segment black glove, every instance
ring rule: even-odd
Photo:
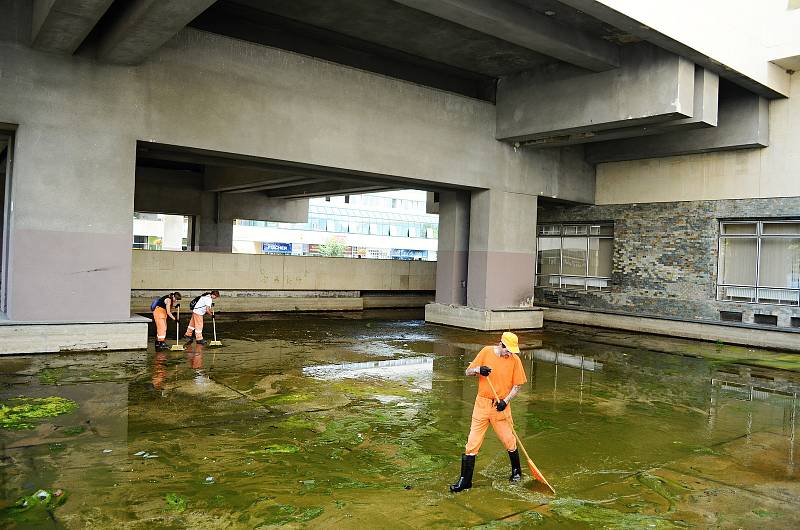
[[[497,402],[496,407],[496,408],[498,412],[502,412],[507,406],[507,402],[503,401],[505,400],[501,400]]]
[[[487,376],[491,373],[492,369],[489,367],[484,365],[479,367],[479,374],[486,377]]]

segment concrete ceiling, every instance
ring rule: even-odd
[[[219,0],[189,25],[199,29],[288,50],[482,99],[493,101],[495,80],[502,76],[564,61],[596,72],[617,66],[618,45],[625,40],[617,30],[554,0],[369,0]]]

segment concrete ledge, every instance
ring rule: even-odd
[[[432,302],[433,296],[421,295],[411,295],[407,296],[369,296],[363,297],[363,306],[365,309],[386,308],[421,308]]]
[[[81,351],[122,350],[147,349],[149,319],[141,317],[133,317],[129,320],[102,322],[24,322],[4,321],[0,326],[0,355]]]
[[[224,312],[281,312],[304,311],[355,311],[364,309],[363,299],[359,297],[279,297],[254,296],[250,297],[222,297],[215,304],[215,309]],[[152,298],[132,298],[131,303],[131,312],[149,315]],[[181,307],[181,313],[184,314],[189,311],[187,297]]]
[[[464,306],[456,306],[433,303],[425,306],[425,321],[433,323],[484,331],[532,329],[543,328],[543,314],[541,308],[514,308],[494,310],[477,309]]]
[[[710,323],[691,322],[587,311],[555,308],[544,308],[544,320],[616,329],[710,341],[721,341],[727,343],[773,349],[800,351],[800,334],[786,331],[757,329],[737,326],[718,325]]]

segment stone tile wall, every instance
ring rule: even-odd
[[[791,327],[791,317],[800,317],[800,307],[716,301],[719,220],[736,219],[800,218],[800,197],[786,198],[679,202],[565,207],[547,204],[541,204],[538,214],[538,223],[592,222],[609,221],[614,222],[614,244],[611,287],[608,291],[576,291],[536,287],[535,300],[546,305],[614,311],[643,316],[657,316],[699,321],[720,322],[720,311],[743,312],[743,322],[752,324],[754,313],[778,315],[778,327]]]

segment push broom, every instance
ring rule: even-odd
[[[212,318],[213,332],[214,340],[213,340],[209,342],[209,346],[222,346],[222,342],[218,340],[217,339],[215,320],[215,314],[212,314]]]
[[[175,345],[171,346],[170,351],[184,351],[185,348],[180,344],[179,334],[180,322],[180,305],[178,305],[177,308],[176,331],[176,341]]]
[[[538,469],[528,454],[514,428],[511,420],[508,416],[507,410],[504,409],[503,412],[510,426],[520,448],[527,461],[531,473],[534,478],[548,487],[551,492],[555,495],[556,493],[553,488]],[[487,375],[486,379],[498,403],[500,399],[491,381]]]

